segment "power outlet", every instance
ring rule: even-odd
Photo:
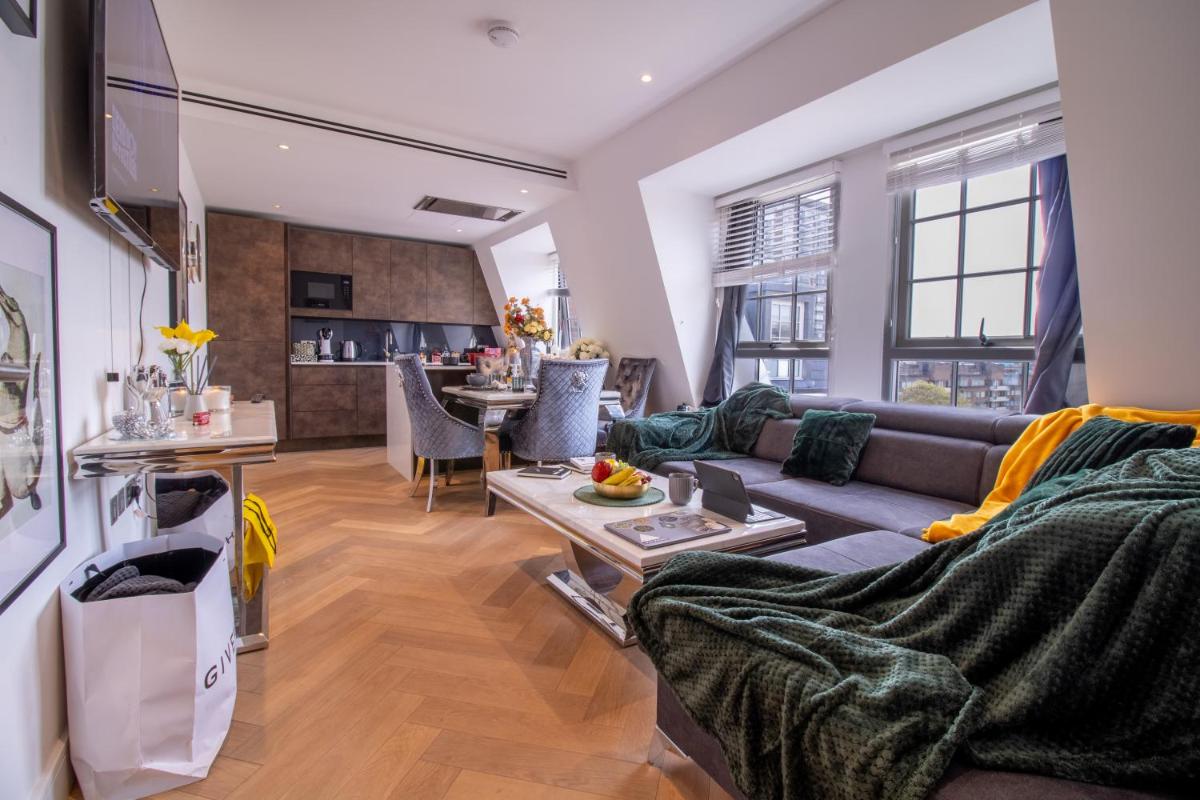
[[[133,477],[110,498],[110,525],[114,525],[130,505],[137,500],[141,493],[141,488],[138,477]]]

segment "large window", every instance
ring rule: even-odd
[[[755,378],[795,393],[826,393],[828,389],[830,268],[832,263],[836,234],[836,186],[827,184],[807,191],[742,201],[722,209],[721,245],[716,285],[745,285],[743,329],[737,349],[737,359],[753,364]]]

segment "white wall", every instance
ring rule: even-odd
[[[86,2],[39,2],[39,37],[35,40],[13,36],[0,25],[0,190],[57,226],[63,437],[66,450],[105,430],[110,414],[120,409],[120,392],[110,391],[103,376],[108,369],[124,372],[136,357],[138,304],[144,274],[150,276],[143,322],[146,329],[167,319],[166,273],[156,266],[145,272],[139,260],[88,209],[91,170],[88,139],[87,51]],[[0,764],[0,798],[66,796],[65,737],[66,728],[57,585],[74,566],[100,549],[105,538],[116,543],[142,535],[146,526],[129,511],[109,530],[106,499],[122,485],[121,479],[66,481],[67,548],[0,616]],[[192,214],[203,216],[203,203],[192,181],[183,188]],[[156,339],[146,338],[147,352],[152,354]]]
[[[1190,361],[1197,345],[1196,298],[1200,296],[1200,263],[1197,256],[1195,217],[1200,204],[1200,100],[1200,4],[1194,0],[1050,0],[1062,94],[1084,322],[1089,397],[1093,402],[1171,409],[1200,407],[1200,373]]]
[[[660,360],[649,405],[656,410],[696,401],[711,356],[712,303],[696,304],[684,284],[704,279],[686,270],[662,269],[658,251],[666,249],[647,219],[647,207],[638,183],[672,165],[1027,4],[1028,0],[914,0],[900,4],[884,0],[843,0],[600,145],[572,167],[578,183],[578,193],[476,245],[486,271],[491,261],[482,251],[543,221],[550,223],[568,282],[585,325],[584,333],[607,341],[614,355],[652,355]],[[866,388],[861,377],[852,377],[847,386]]]

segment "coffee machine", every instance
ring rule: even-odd
[[[319,351],[318,360],[324,362],[332,362],[334,359],[331,347],[333,332],[332,328],[324,327],[318,330]]]

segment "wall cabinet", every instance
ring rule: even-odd
[[[495,326],[499,324],[495,307],[479,263],[476,256],[472,253],[471,258],[473,269],[473,299],[472,324],[479,325]]]
[[[439,245],[429,245],[427,296],[427,319],[431,322],[471,324],[474,314],[474,282],[471,251],[465,248]]]
[[[391,242],[387,239],[374,237],[354,236],[353,241],[353,317],[382,320],[393,319],[390,312],[390,294]]]
[[[391,241],[390,286],[390,319],[420,322],[427,321],[428,246],[424,243],[396,240]]]
[[[288,265],[290,270],[294,270],[340,274],[353,274],[353,236],[349,234],[292,226],[288,226]]]

